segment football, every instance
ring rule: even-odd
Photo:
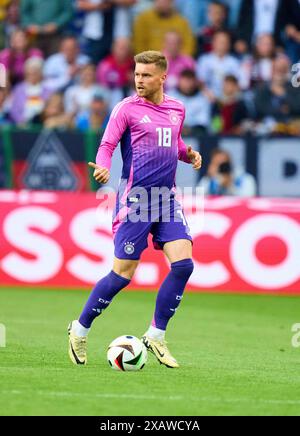
[[[107,359],[109,364],[113,369],[121,371],[137,371],[143,368],[146,363],[147,359],[147,350],[143,343],[137,338],[131,335],[125,335],[119,337],[112,341],[108,348],[107,355]]]

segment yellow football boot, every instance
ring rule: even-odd
[[[177,368],[180,366],[179,365],[176,360],[171,354],[166,344],[168,344],[163,340],[164,341],[155,340],[151,338],[145,333],[142,338],[142,341],[146,347],[148,351],[149,351],[154,354],[160,363],[163,364],[169,368]]]
[[[76,336],[73,330],[72,329],[72,322],[71,322],[68,327],[69,343],[69,356],[73,364],[78,365],[86,365],[87,363],[87,337],[83,336]]]

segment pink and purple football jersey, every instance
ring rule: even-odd
[[[165,95],[163,103],[159,105],[155,105],[136,95],[125,99],[114,108],[100,145],[96,160],[97,164],[110,169],[112,153],[120,141],[123,161],[122,179],[127,179],[131,188],[137,186],[146,188],[167,186],[170,190],[174,184],[178,159],[189,162],[186,153],[186,147],[181,137],[181,131],[185,114],[184,106],[177,100]]]
[[[153,187],[160,188],[166,187],[171,192],[175,185],[175,178],[178,159],[188,163],[187,150],[181,136],[181,132],[185,115],[184,104],[164,94],[164,101],[159,105],[153,104],[136,95],[127,98],[120,102],[113,110],[101,142],[96,159],[98,165],[110,169],[112,155],[119,142],[123,161],[122,179],[127,184],[119,190],[113,224],[113,231],[115,238],[115,255],[119,258],[126,258],[137,259],[147,244],[147,238],[149,233],[153,234],[155,242],[161,245],[165,242],[177,239],[191,239],[185,220],[174,222],[174,217],[183,216],[181,207],[173,196],[170,203],[171,221],[173,215],[173,224],[164,222],[160,225],[156,222],[132,223],[125,219],[130,213],[129,193],[140,187],[149,192]]]

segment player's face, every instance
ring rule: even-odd
[[[135,69],[135,83],[137,94],[141,97],[146,98],[146,99],[154,95],[162,90],[166,77],[166,73],[154,64],[145,64],[137,63]]]

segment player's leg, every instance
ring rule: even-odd
[[[73,321],[69,327],[69,356],[74,364],[87,364],[87,336],[93,321],[97,317],[108,307],[115,295],[129,284],[138,264],[138,260],[124,259],[119,259],[115,257],[112,271],[108,275],[104,277],[97,283],[92,291],[86,304],[78,320]]]
[[[162,247],[171,265],[171,269],[161,286],[158,292],[155,310],[151,325],[143,338],[145,345],[155,354],[159,361],[167,366],[174,367],[179,366],[176,361],[171,355],[166,345],[165,338],[165,334],[168,323],[171,318],[175,313],[181,301],[186,284],[193,270],[192,251],[192,240],[188,226],[181,206],[175,198],[171,196],[170,201],[163,204],[168,206],[163,208],[160,221],[154,225],[152,229],[153,239],[156,249],[158,246]]]
[[[165,243],[163,249],[171,265],[171,269],[161,286],[157,295],[155,311],[152,322],[148,330],[144,336],[143,341],[149,350],[153,352],[161,363],[173,368],[179,366],[176,360],[171,354],[166,345],[165,338],[165,334],[168,323],[176,311],[182,299],[183,293],[189,278],[193,271],[192,250],[192,244],[190,240],[185,239],[181,239]]]
[[[136,269],[142,252],[147,246],[147,238],[151,223],[137,222],[133,222],[129,219],[122,222],[118,227],[114,237],[115,253],[115,257],[112,271],[98,282],[94,288],[86,304],[80,317],[72,323],[69,328],[69,354],[73,363],[78,364],[82,364],[86,363],[86,338],[92,323],[94,319],[100,315],[108,306],[116,294],[128,285]]]
[[[176,311],[182,299],[185,287],[193,271],[194,266],[192,259],[192,244],[190,240],[185,239],[181,239],[165,243],[163,248],[164,252],[170,263],[171,269],[160,288],[157,297],[155,311],[152,323],[153,331],[154,333],[155,331],[163,337],[169,321]]]
[[[117,294],[130,283],[138,264],[138,260],[119,259],[115,257],[112,270],[108,275],[103,278],[97,283],[92,291],[80,317],[79,320],[80,325],[84,327],[83,332],[88,330],[95,318],[99,316],[109,305]]]

